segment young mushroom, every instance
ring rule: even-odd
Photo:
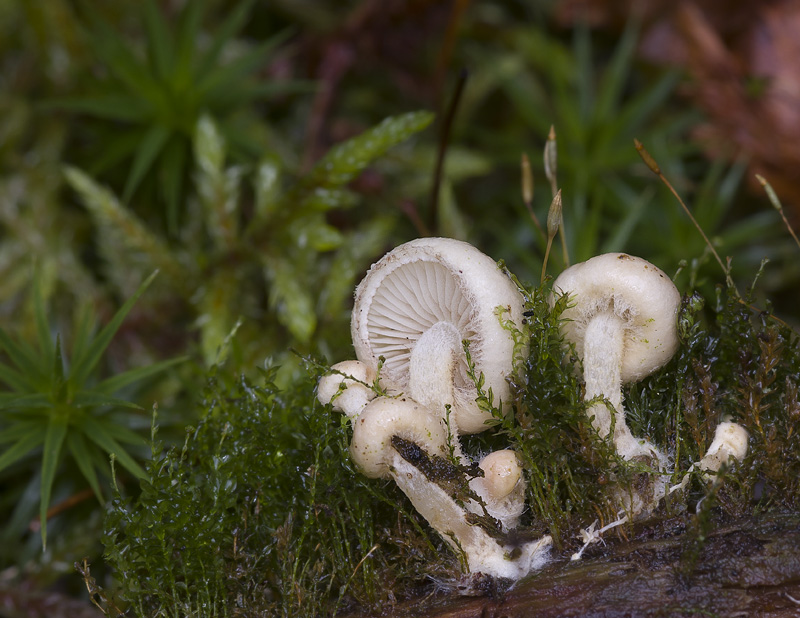
[[[552,283],[555,295],[569,295],[569,304],[562,314],[562,330],[566,339],[574,344],[583,362],[586,401],[595,401],[589,408],[588,413],[600,437],[605,438],[613,433],[612,439],[617,451],[624,460],[643,459],[663,470],[667,458],[653,445],[646,440],[634,437],[627,425],[622,400],[622,385],[640,380],[663,366],[671,359],[678,347],[677,314],[680,304],[680,293],[665,273],[645,260],[622,253],[612,253],[597,256],[567,269]],[[633,515],[651,509],[666,492],[666,479],[659,477],[651,488],[652,496],[643,500],[636,495],[629,505]]]
[[[722,466],[728,464],[733,459],[742,462],[747,454],[749,442],[749,435],[746,429],[737,423],[723,420],[716,428],[714,438],[703,458],[698,462],[692,465],[689,470],[684,476],[681,482],[671,487],[669,493],[685,489],[688,485],[691,477],[690,472],[697,467],[702,473],[702,477],[708,482],[715,481],[717,474]]]
[[[484,475],[473,478],[469,483],[470,487],[483,501],[487,513],[501,523],[504,532],[516,528],[524,508],[524,497],[526,485],[519,462],[515,453],[507,449],[491,452],[481,460],[478,465]]]
[[[728,464],[732,458],[742,462],[747,453],[749,438],[748,432],[739,424],[728,421],[723,421],[716,428],[714,438],[705,455],[698,464],[699,469],[704,471],[705,480],[712,480],[723,464]]]
[[[465,487],[468,481],[455,465],[448,463],[448,432],[443,420],[428,409],[407,398],[378,397],[368,404],[353,422],[353,437],[350,448],[353,460],[366,476],[377,478],[392,478],[411,501],[415,508],[455,551],[463,555],[470,572],[517,580],[546,562],[551,540],[549,536],[531,542],[515,543],[501,541],[499,531],[492,535],[469,514],[480,514],[480,505],[471,500],[467,510],[453,497],[451,485]]]
[[[322,377],[319,382],[317,390],[318,399],[324,404],[331,403],[333,408],[338,411],[343,412],[350,418],[356,417],[369,402],[375,397],[375,393],[369,385],[375,380],[376,373],[373,368],[357,360],[348,360],[336,364],[331,367],[332,372]]]

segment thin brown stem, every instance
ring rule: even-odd
[[[800,249],[800,242],[791,225],[784,213],[782,205],[776,193],[771,185],[764,177],[757,173],[755,176],[764,189],[770,202],[780,215],[787,229],[797,245]]]
[[[549,255],[553,240],[558,232],[563,228],[562,198],[560,189],[555,195],[553,199],[548,213],[547,224],[548,239],[542,267],[541,282],[544,282]]]
[[[90,499],[95,493],[90,487],[68,497],[61,502],[51,507],[47,510],[46,517],[48,520],[80,503]],[[36,533],[41,527],[41,522],[38,516],[29,523],[29,530]]]
[[[634,144],[637,151],[644,162],[652,172],[658,176],[661,181],[668,189],[676,199],[701,235],[710,250],[724,272],[728,286],[733,289],[737,296],[741,297],[730,274],[730,265],[726,266],[711,242],[681,197],[671,183],[664,175],[654,158],[650,154],[639,140],[634,137]]]
[[[438,228],[438,209],[440,189],[447,149],[449,142],[450,133],[456,112],[469,74],[464,68],[459,74],[454,93],[443,120],[439,140],[436,164],[434,172],[430,203],[429,223],[428,227],[435,233]]]
[[[529,159],[526,153],[522,153],[521,158],[521,190],[524,204],[535,226],[542,238],[545,238],[545,233],[533,209],[532,203],[534,192],[534,181]]]

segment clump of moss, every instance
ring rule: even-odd
[[[262,386],[243,378],[228,381],[221,374],[210,379],[201,404],[207,411],[197,427],[189,430],[182,448],[165,449],[157,442],[139,496],[134,500],[117,497],[110,506],[106,524],[106,556],[121,584],[115,596],[94,588],[95,598],[109,617],[118,615],[117,606],[127,607],[126,615],[148,617],[200,615],[207,616],[320,616],[358,607],[382,608],[412,594],[426,573],[458,569],[456,560],[440,550],[440,541],[430,535],[389,486],[367,481],[350,466],[346,453],[349,439],[343,418],[315,402],[312,377],[290,390],[278,390],[271,381],[273,372],[266,372]]]
[[[597,439],[586,419],[586,406],[582,398],[578,355],[573,348],[566,344],[559,328],[561,314],[566,307],[567,298],[560,298],[552,308],[548,300],[550,293],[547,284],[529,291],[523,286],[519,287],[525,299],[525,320],[521,334],[530,349],[527,357],[521,358],[520,376],[513,384],[515,396],[514,414],[504,416],[495,410],[499,425],[496,435],[504,441],[503,447],[515,449],[529,478],[527,501],[530,508],[527,524],[538,532],[551,534],[557,546],[561,546],[566,539],[582,525],[588,525],[586,517],[615,516],[605,497],[610,468],[614,466],[615,456],[610,445]]]
[[[682,343],[678,353],[664,369],[625,389],[626,415],[634,433],[662,446],[672,456],[672,479],[677,485],[688,472],[694,476],[688,493],[678,492],[667,497],[660,513],[676,514],[704,499],[729,516],[738,516],[773,507],[796,509],[800,504],[800,442],[796,434],[800,411],[797,386],[800,379],[800,348],[797,334],[770,313],[753,308],[751,297],[742,299],[734,288],[719,287],[710,308],[697,292],[684,295],[678,320]],[[562,298],[551,307],[547,284],[529,291],[521,287],[526,299],[524,334],[529,342],[529,356],[524,360],[522,376],[515,385],[515,414],[503,417],[497,412],[500,437],[516,450],[529,477],[529,526],[552,535],[559,548],[596,518],[606,523],[618,517],[618,506],[611,497],[614,484],[624,490],[636,484],[642,475],[654,472],[621,461],[609,443],[599,439],[587,420],[580,376],[580,361],[574,348],[566,344],[558,326],[567,300]],[[720,421],[729,420],[742,424],[751,435],[747,459],[721,471],[724,481],[710,486],[692,466],[705,455]]]

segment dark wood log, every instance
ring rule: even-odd
[[[630,542],[614,539],[592,546],[580,561],[570,561],[568,555],[558,558],[553,564],[499,594],[482,597],[445,596],[396,608],[388,615],[400,617],[423,616],[430,618],[547,618],[566,617],[617,618],[689,616],[748,617],[780,618],[800,617],[800,514],[766,514],[721,526],[708,533],[703,542],[679,520],[664,523],[658,532],[646,531]]]

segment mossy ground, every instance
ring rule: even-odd
[[[319,616],[359,612],[376,615],[429,596],[455,594],[461,579],[459,562],[390,481],[364,479],[351,464],[347,451],[350,430],[344,417],[315,401],[315,382],[322,369],[311,362],[307,379],[288,390],[277,389],[268,370],[257,380],[212,375],[199,403],[206,412],[198,427],[187,432],[184,447],[163,450],[155,440],[149,480],[136,500],[119,498],[111,505],[106,522],[106,553],[119,581],[118,590],[96,591],[95,597],[111,617],[121,608],[136,616]],[[685,493],[677,492],[661,505],[650,525],[674,516],[686,523],[688,548],[683,564],[688,576],[698,566],[704,543],[719,522],[764,511],[796,510],[800,504],[800,445],[797,439],[800,356],[796,334],[766,311],[757,310],[731,290],[720,288],[717,297],[705,303],[696,295],[686,295],[679,318],[682,343],[678,354],[663,370],[626,390],[626,405],[634,434],[645,436],[671,453],[676,484],[704,453],[721,418],[744,424],[751,437],[746,460],[726,471],[712,487],[695,475]],[[578,532],[596,519],[607,523],[617,516],[610,494],[615,484],[635,483],[642,471],[624,466],[587,424],[575,352],[563,343],[558,327],[563,301],[550,308],[547,284],[526,292],[525,336],[530,351],[515,390],[513,413],[497,418],[497,429],[473,438],[465,447],[474,454],[502,446],[516,449],[529,478],[524,534],[553,534],[556,556],[567,556],[579,547]],[[618,529],[618,536],[640,535],[647,522]],[[497,593],[497,582],[483,588]]]

